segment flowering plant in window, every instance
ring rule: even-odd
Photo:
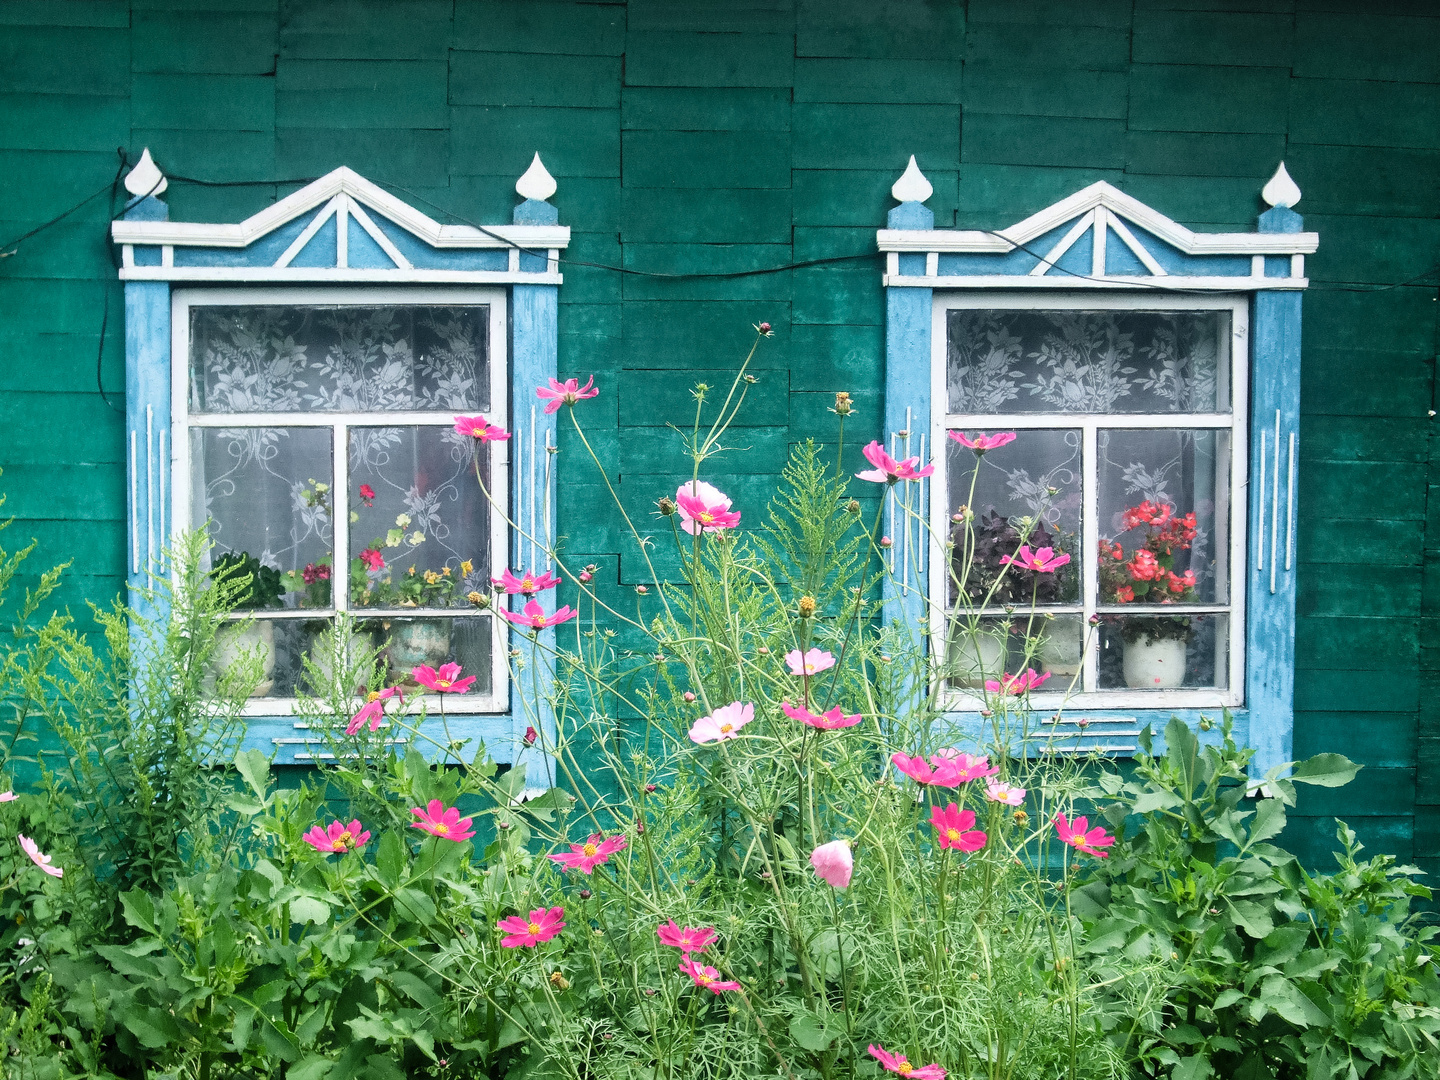
[[[997,606],[1023,604],[1057,604],[1075,602],[1079,593],[1078,567],[1070,560],[1078,538],[1043,520],[1022,516],[1008,519],[993,509],[973,523],[962,510],[952,528],[954,571],[964,583],[965,593],[972,602]],[[1040,564],[1029,563],[1019,557],[1022,547],[1029,555],[1050,547],[1051,555]]]
[[[1194,512],[1176,516],[1173,505],[1146,500],[1125,509],[1120,517],[1127,534],[1142,529],[1140,542],[1128,550],[1119,539],[1101,539],[1099,554],[1099,580],[1101,601],[1108,604],[1161,604],[1194,603],[1198,598],[1195,570],[1175,571],[1176,553],[1190,550],[1199,530]],[[1193,632],[1191,619],[1184,617],[1158,616],[1126,616],[1121,623],[1121,632],[1126,641],[1188,640]]]

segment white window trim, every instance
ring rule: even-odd
[[[1251,357],[1248,295],[1180,295],[1173,293],[1057,293],[1026,291],[936,291],[932,302],[931,365],[931,443],[935,472],[931,481],[930,626],[934,655],[946,656],[948,553],[943,543],[949,529],[948,430],[965,427],[987,431],[1062,427],[1082,430],[1082,632],[1087,635],[1081,686],[1097,681],[1099,635],[1090,633],[1088,621],[1097,609],[1097,582],[1091,555],[1098,550],[1096,431],[1101,427],[1205,427],[1230,431],[1229,604],[1185,605],[1185,612],[1229,611],[1228,689],[1098,690],[1087,693],[1079,688],[1068,697],[1062,692],[1039,690],[1029,694],[1034,709],[1187,709],[1236,708],[1244,706],[1246,649],[1245,612],[1249,451],[1247,435]],[[955,309],[1100,310],[1223,310],[1231,313],[1231,411],[1227,414],[1154,414],[1144,415],[1071,414],[965,415],[948,413],[946,311]],[[957,688],[945,690],[944,710],[970,712],[985,707],[977,695]]]
[[[176,539],[190,527],[190,429],[216,426],[331,427],[334,459],[333,496],[335,507],[348,507],[348,451],[344,441],[345,425],[452,426],[456,412],[221,414],[191,416],[189,409],[189,311],[191,307],[271,304],[293,306],[324,305],[376,306],[488,305],[491,408],[484,413],[490,422],[509,430],[508,296],[504,288],[468,286],[427,287],[269,287],[174,289],[171,298],[171,520]],[[493,604],[488,611],[492,629],[491,693],[448,696],[446,711],[455,715],[502,714],[509,709],[508,625]],[[490,538],[492,573],[509,559],[509,526],[510,455],[508,441],[491,443]],[[349,514],[336,511],[334,525],[335,568],[331,609],[255,613],[264,619],[326,618],[349,609],[348,583]],[[247,717],[295,716],[296,698],[254,698],[241,711]],[[364,617],[415,617],[426,612],[409,609],[366,609]],[[468,613],[457,609],[434,615],[454,618]]]

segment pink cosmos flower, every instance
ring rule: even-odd
[[[536,397],[549,402],[544,409],[545,414],[554,414],[563,404],[572,406],[580,400],[598,396],[600,390],[593,388],[594,379],[592,375],[584,387],[580,387],[577,378],[568,379],[562,383],[553,378],[548,379],[549,387],[536,387]]]
[[[989,680],[985,681],[985,688],[988,692],[995,693],[1003,692],[1012,695],[1019,695],[1038,687],[1051,677],[1051,673],[1038,674],[1032,669],[1028,669],[1024,672],[1016,675],[1002,674],[1001,681]]]
[[[740,729],[754,719],[754,705],[737,701],[715,710],[712,714],[698,719],[692,726],[688,734],[691,740],[700,745],[737,738]]]
[[[399,687],[390,687],[369,694],[365,705],[353,716],[346,729],[346,736],[354,736],[368,721],[371,732],[377,731],[382,720],[385,700],[400,694]]]
[[[662,945],[679,948],[687,957],[692,953],[702,952],[717,939],[717,932],[712,928],[702,928],[680,927],[672,920],[657,927],[657,935]]]
[[[376,496],[374,489],[368,484],[361,483],[359,493],[367,506],[371,506]]]
[[[963,432],[949,431],[947,436],[952,440],[967,448],[971,449],[980,455],[987,451],[1001,447],[1015,440],[1017,436],[1015,432],[999,433],[989,436],[978,434],[972,439],[966,436]]]
[[[677,491],[675,499],[682,529],[693,536],[702,531],[710,533],[737,527],[742,513],[730,511],[731,499],[710,485],[692,481],[682,485]]]
[[[802,653],[796,649],[785,654],[785,660],[791,673],[798,676],[812,676],[833,667],[836,662],[835,657],[829,652],[816,648],[812,648]]]
[[[571,845],[571,851],[567,853],[551,854],[546,857],[568,869],[577,870],[587,875],[592,874],[594,867],[607,862],[611,854],[621,851],[627,846],[624,836],[618,834],[607,839],[602,839],[600,834],[594,834],[583,844]]]
[[[14,801],[18,799],[18,795],[13,791],[8,791],[0,794],[0,803]]]
[[[978,851],[985,846],[987,839],[986,832],[973,829],[976,819],[975,812],[968,810],[961,811],[953,801],[943,810],[937,806],[932,808],[931,823],[936,830],[938,842],[941,848],[969,852]]]
[[[492,582],[509,595],[520,594],[531,596],[536,593],[556,587],[561,580],[550,571],[538,575],[533,571],[527,571],[517,577],[506,567],[499,578],[493,578]]]
[[[326,830],[317,825],[301,838],[312,846],[318,851],[324,853],[345,853],[359,848],[366,844],[371,837],[371,832],[363,830],[359,820],[352,820],[347,826],[338,820],[332,822]]]
[[[515,915],[497,922],[497,930],[507,934],[500,943],[505,948],[532,947],[555,938],[564,927],[562,907],[557,906],[549,909],[540,908],[530,911],[528,919]]]
[[[379,549],[367,548],[360,553],[359,557],[366,565],[369,570],[374,571],[378,571],[382,570],[386,567],[386,563]]]
[[[817,729],[830,730],[852,727],[860,723],[861,713],[846,717],[838,705],[822,715],[816,715],[801,707],[791,705],[787,702],[782,702],[781,709],[789,717]]]
[[[917,468],[921,459],[917,456],[898,461],[887,454],[878,441],[873,441],[861,450],[865,458],[875,467],[855,474],[857,478],[872,482],[893,484],[900,480],[917,481],[932,474],[935,468],[933,463],[923,468]]]
[[[936,779],[934,771],[923,757],[912,757],[899,753],[894,753],[891,757],[892,763],[903,773],[920,784],[925,785],[934,783]]]
[[[418,665],[413,668],[411,673],[416,682],[430,690],[443,693],[466,693],[475,681],[476,677],[459,678],[462,669],[459,664],[448,663],[443,665],[437,670],[426,665]]]
[[[992,781],[987,785],[986,798],[991,801],[1011,806],[1018,806],[1023,803],[1026,793],[1026,789],[1013,786],[1003,782]]]
[[[1022,545],[1014,558],[1008,555],[1002,556],[999,562],[1003,565],[1013,565],[1026,570],[1044,573],[1052,572],[1071,561],[1071,556],[1066,553],[1056,555],[1052,547],[1042,547],[1033,552],[1028,545]]]
[[[34,864],[47,874],[53,877],[60,878],[64,876],[64,869],[50,865],[51,857],[40,852],[37,843],[21,834],[16,834],[19,844]]]
[[[853,871],[853,855],[848,841],[840,839],[816,847],[811,854],[810,861],[817,875],[833,887],[840,889],[846,888],[850,883]]]
[[[1087,832],[1088,820],[1085,816],[1077,816],[1071,821],[1067,821],[1064,815],[1056,813],[1053,822],[1058,837],[1062,842],[1075,847],[1077,851],[1101,858],[1107,858],[1109,854],[1099,849],[1111,846],[1115,843],[1115,837],[1105,832],[1103,827],[1097,826]]]
[[[887,1052],[883,1048],[870,1044],[867,1051],[887,1070],[900,1075],[908,1080],[943,1080],[948,1073],[937,1063],[918,1067],[908,1062],[904,1055]]]
[[[469,817],[461,818],[457,807],[446,808],[440,800],[432,798],[426,809],[412,808],[411,812],[421,820],[411,823],[411,827],[418,828],[434,836],[459,843],[476,835],[472,827],[473,819]]]
[[[690,976],[696,986],[709,990],[717,995],[725,991],[741,989],[738,982],[720,980],[720,974],[715,968],[697,963],[687,956],[682,959],[678,967],[680,971]]]
[[[483,416],[468,417],[464,416],[457,416],[455,421],[454,430],[462,436],[469,436],[480,442],[505,441],[511,439],[511,434],[498,426],[490,425]]]
[[[538,600],[531,599],[525,606],[523,613],[501,609],[499,613],[513,624],[537,631],[563,623],[578,616],[579,612],[567,605],[559,608],[551,616],[546,616]]]
[[[974,756],[951,749],[946,749],[931,757],[930,762],[935,767],[934,784],[946,787],[956,787],[963,783],[993,775],[999,772],[998,767],[990,765],[987,755]]]

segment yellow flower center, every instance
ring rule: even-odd
[[[372,691],[367,694],[367,702],[372,702],[378,700],[380,696],[379,692]]]
[[[908,1062],[903,1062],[898,1065],[897,1070],[898,1073],[903,1076],[909,1076],[914,1070],[914,1066]]]
[[[596,845],[592,843],[586,843],[583,847],[583,852],[586,857],[592,857],[596,855],[598,849]]]
[[[1074,846],[1081,847],[1085,846],[1087,843],[1087,837],[1082,834],[1073,836],[1072,842]]]
[[[527,929],[530,935],[538,935],[542,929],[539,924],[532,922],[528,924]]]
[[[696,979],[703,984],[707,984],[713,981],[713,978],[705,973],[704,971],[697,968],[696,971]]]
[[[725,723],[720,726],[720,730],[722,734],[727,734],[733,731],[733,725],[729,723]]]
[[[528,591],[534,588],[534,584],[533,579],[527,575],[521,582],[522,591]]]
[[[705,524],[709,524],[714,521],[714,517],[709,511],[705,511],[698,514],[698,519]]]
[[[451,681],[446,679],[437,679],[436,682],[437,687],[442,688],[447,688],[452,685]]]
[[[961,834],[959,829],[949,828],[946,833],[947,838],[951,841],[959,841]]]
[[[440,823],[434,824],[434,832],[438,835],[448,835],[449,829],[447,825]]]

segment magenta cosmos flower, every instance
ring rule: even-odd
[[[532,599],[525,606],[523,612],[517,612],[501,609],[500,613],[513,624],[537,631],[563,623],[579,615],[578,610],[573,609],[567,605],[559,608],[551,615],[547,616],[537,600]]]
[[[500,920],[497,924],[497,930],[507,934],[500,943],[505,948],[532,947],[550,940],[559,934],[564,927],[562,907],[556,906],[549,909],[541,908],[532,910],[527,919],[516,915]]]
[[[536,387],[536,397],[549,402],[544,409],[545,414],[554,414],[563,404],[572,406],[580,400],[598,396],[599,390],[593,387],[594,380],[592,375],[584,387],[580,387],[577,378],[568,379],[563,383],[553,378],[548,379],[549,387]]]
[[[704,744],[737,738],[740,729],[754,719],[754,706],[750,703],[743,703],[737,701],[715,710],[712,714],[697,719],[689,731],[690,740],[698,744]]]
[[[426,809],[412,808],[411,813],[420,818],[411,825],[439,838],[459,842],[469,839],[475,835],[470,817],[461,818],[457,807],[446,808],[439,799],[431,799]]]
[[[987,451],[1002,447],[1015,440],[1017,436],[1014,432],[999,433],[992,435],[977,434],[973,439],[966,436],[963,432],[949,431],[947,436],[952,440],[980,455]]]
[[[891,762],[904,774],[922,785],[928,785],[936,782],[935,772],[923,757],[911,757],[898,752],[891,755]]]
[[[27,855],[44,873],[57,878],[63,877],[64,869],[51,865],[51,857],[40,852],[36,843],[22,834],[17,834],[18,842]]]
[[[690,481],[682,484],[677,490],[675,498],[682,529],[692,536],[701,532],[712,533],[738,527],[742,513],[730,511],[732,500],[712,485],[698,481]]]
[[[970,852],[978,851],[985,846],[987,839],[986,832],[973,829],[976,819],[975,812],[968,810],[961,811],[953,801],[943,810],[938,807],[932,807],[931,824],[936,830],[938,842],[941,848]]]
[[[492,583],[509,595],[520,594],[528,596],[559,586],[561,580],[550,571],[540,575],[533,571],[525,571],[518,577],[506,567],[499,578],[493,578]]]
[[[1106,833],[1102,827],[1097,826],[1087,832],[1088,820],[1085,816],[1078,816],[1068,822],[1064,815],[1057,813],[1052,822],[1061,841],[1072,846],[1081,852],[1101,858],[1109,857],[1107,853],[1100,849],[1111,846],[1115,843],[1115,836]]]
[[[1028,669],[1024,672],[1016,675],[1002,674],[1001,681],[989,680],[985,681],[985,688],[988,692],[1018,695],[1037,688],[1051,677],[1051,673],[1038,674],[1032,669]]]
[[[477,677],[459,678],[462,670],[460,664],[448,663],[443,665],[437,670],[426,665],[417,665],[412,670],[412,676],[417,683],[433,691],[444,693],[467,693]]]
[[[849,842],[841,839],[818,846],[812,852],[810,859],[812,866],[819,877],[835,888],[840,889],[846,888],[850,883],[853,871],[853,857]]]
[[[816,648],[812,648],[802,653],[798,650],[793,650],[785,654],[785,660],[791,673],[798,676],[812,676],[833,667],[836,662],[835,657],[829,652]]]
[[[868,1052],[887,1070],[912,1080],[943,1080],[948,1073],[938,1064],[916,1066],[908,1062],[904,1055],[891,1053],[872,1044],[868,1048]]]
[[[387,699],[401,695],[399,687],[390,687],[377,691],[371,692],[367,697],[366,703],[351,719],[346,729],[346,736],[353,736],[368,722],[371,732],[377,731],[384,716],[384,704]]]
[[[347,826],[336,819],[326,830],[317,825],[301,838],[313,846],[317,851],[325,853],[343,853],[357,849],[366,844],[371,837],[371,832],[363,830],[359,820],[352,820]]]
[[[997,774],[999,766],[991,766],[987,756],[974,756],[948,748],[932,756],[930,761],[936,770],[932,782],[937,785],[947,787],[956,787],[963,783]]]
[[[789,717],[817,729],[830,730],[852,727],[860,723],[861,713],[846,717],[839,705],[821,715],[816,715],[801,707],[793,706],[787,702],[781,702],[781,709]]]
[[[498,426],[489,424],[483,416],[465,417],[457,415],[453,429],[462,436],[468,436],[480,442],[505,441],[511,439],[511,434]]]
[[[1023,803],[1026,793],[1026,789],[1013,786],[1003,782],[992,782],[987,785],[986,798],[991,801],[1011,806],[1018,806]]]
[[[712,928],[703,928],[679,927],[672,918],[668,923],[657,926],[657,935],[662,945],[679,948],[687,958],[691,953],[703,952],[717,939],[717,932]]]
[[[932,474],[935,468],[933,463],[923,468],[917,468],[921,459],[917,456],[898,461],[885,452],[878,441],[873,441],[862,450],[864,457],[875,467],[855,474],[857,478],[872,482],[892,484],[901,480],[917,481]]]
[[[686,955],[678,966],[680,971],[690,976],[696,986],[709,990],[717,995],[725,991],[740,990],[739,982],[721,980],[719,971],[713,967],[697,963]]]
[[[547,855],[549,859],[571,870],[577,870],[587,875],[592,874],[594,867],[607,862],[611,854],[623,850],[626,846],[626,841],[623,835],[617,835],[603,840],[600,834],[593,834],[585,843],[571,846],[571,852]]]
[[[1026,570],[1043,573],[1053,572],[1071,561],[1071,555],[1064,553],[1056,555],[1052,547],[1042,547],[1033,552],[1028,545],[1021,545],[1014,558],[1007,555],[1000,558],[1001,565],[1013,565]]]

